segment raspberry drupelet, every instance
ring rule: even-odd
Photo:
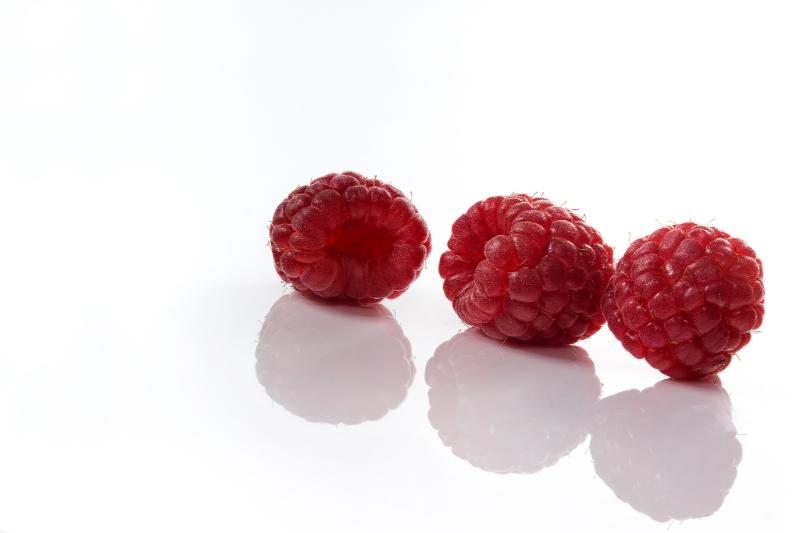
[[[612,250],[603,241],[599,233],[570,210],[555,206],[545,198],[516,195],[491,197],[475,204],[453,224],[448,250],[440,258],[439,271],[444,280],[444,291],[459,317],[467,324],[478,327],[487,336],[500,340],[510,339],[550,345],[570,344],[593,335],[605,321],[599,307],[601,295],[613,271]]]
[[[270,228],[270,242],[276,270],[281,278],[302,293],[312,293],[318,296],[367,304],[378,302],[384,298],[394,298],[403,293],[418,276],[431,249],[431,239],[427,226],[415,207],[398,189],[377,179],[369,179],[355,172],[328,174],[294,190],[276,209]]]
[[[668,376],[678,379],[697,379],[720,372],[728,366],[733,355],[750,341],[751,331],[760,327],[764,312],[764,293],[762,264],[752,249],[744,242],[718,229],[689,222],[662,228],[632,243],[621,259],[603,298],[602,309],[612,332],[629,352],[638,358],[643,358],[652,366]]]

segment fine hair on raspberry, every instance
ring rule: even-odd
[[[668,376],[678,379],[696,379],[715,374],[726,368],[734,355],[751,340],[751,331],[761,326],[764,313],[764,291],[762,262],[744,241],[715,228],[688,222],[663,228],[633,242],[620,260],[603,299],[602,308],[612,332],[622,343],[626,350]]]
[[[419,275],[431,248],[431,240],[427,225],[414,206],[398,189],[377,179],[370,179],[354,172],[328,174],[297,188],[277,207],[270,226],[270,243],[277,274],[300,292],[365,304],[378,302],[384,298],[394,298],[402,294]]]
[[[444,279],[444,291],[459,317],[467,324],[478,327],[487,336],[500,340],[508,339],[543,344],[570,344],[593,335],[605,321],[599,307],[601,295],[613,271],[611,247],[604,243],[599,233],[571,210],[556,206],[544,198],[516,194],[508,196],[495,196],[476,203],[454,222],[447,250],[440,258],[439,273]]]

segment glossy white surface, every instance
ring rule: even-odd
[[[0,529],[3,533],[178,531],[366,532],[451,531],[797,531],[797,405],[795,180],[800,173],[800,95],[798,7],[792,2],[600,2],[516,3],[406,2],[11,2],[0,3],[0,456]],[[606,329],[574,348],[552,351],[503,347],[464,330],[443,295],[435,268],[454,219],[478,198],[513,192],[540,192],[584,213],[620,255],[630,240],[668,221],[708,221],[747,240],[764,260],[767,301],[764,327],[714,385],[663,384],[660,374],[626,354]],[[331,171],[348,169],[387,179],[411,196],[432,229],[434,249],[425,272],[406,294],[374,311],[324,305],[302,299],[278,283],[267,248],[267,227],[275,205],[296,185]]]

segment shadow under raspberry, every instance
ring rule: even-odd
[[[716,378],[705,382],[687,383],[665,380],[643,391],[629,390],[604,399],[599,403],[593,427],[590,448],[596,473],[615,493],[618,498],[657,521],[679,520],[709,516],[719,509],[735,480],[742,452],[732,420],[730,399]]]
[[[353,424],[379,419],[403,401],[415,374],[409,342],[391,313],[383,305],[361,306],[332,303],[293,292],[277,300],[265,318],[256,350],[256,370],[258,379],[270,397],[292,413],[312,422]]]
[[[574,346],[550,348],[503,344],[488,338],[475,329],[470,329],[441,344],[426,366],[426,380],[429,386],[429,419],[442,441],[457,456],[484,470],[499,473],[533,473],[553,464],[569,453],[585,440],[591,421],[591,415],[601,392],[601,385],[595,373],[593,364],[583,349]]]

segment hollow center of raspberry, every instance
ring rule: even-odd
[[[337,254],[363,259],[385,259],[390,255],[395,239],[389,232],[382,228],[377,228],[367,224],[359,223],[347,223],[330,235],[328,242],[328,249]]]

